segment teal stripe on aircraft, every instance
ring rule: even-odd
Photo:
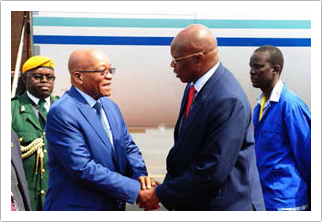
[[[311,20],[234,20],[192,19],[143,19],[121,18],[82,18],[60,17],[33,17],[33,26],[57,26],[80,27],[119,27],[142,28],[183,28],[191,24],[197,23],[205,25],[210,28],[233,29],[311,29]]]

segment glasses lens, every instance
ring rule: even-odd
[[[35,75],[30,75],[37,81],[41,81],[45,78],[49,81],[54,81],[56,77],[51,75],[47,75],[33,74]]]
[[[54,81],[56,77],[51,75],[47,75],[46,77],[48,81]]]
[[[108,71],[110,74],[114,75],[116,70],[116,68],[109,68]]]
[[[176,61],[176,60],[173,56],[172,58],[172,62],[175,66],[177,64]]]
[[[34,74],[36,75],[31,75],[35,80],[39,81],[43,79],[43,77],[44,76],[40,75]]]

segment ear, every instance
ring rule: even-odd
[[[280,65],[275,65],[273,68],[273,75],[280,74],[280,67],[281,69]]]
[[[83,84],[83,77],[82,73],[76,71],[76,73],[75,71],[72,75],[72,77],[76,83],[81,84]]]
[[[196,65],[199,66],[203,66],[204,64],[205,59],[205,55],[201,53],[198,55],[196,55],[194,60]]]
[[[27,82],[27,77],[28,73],[23,73],[25,74],[21,75],[21,79],[23,82],[25,86]]]

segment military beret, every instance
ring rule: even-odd
[[[54,64],[53,60],[47,57],[38,55],[39,56],[34,56],[28,59],[24,64],[22,68],[22,73],[26,73],[25,72],[38,67],[43,67],[54,68]]]

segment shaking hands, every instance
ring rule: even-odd
[[[139,179],[138,179],[141,184],[141,188],[138,196],[136,202],[140,208],[144,208],[144,210],[148,211],[158,209],[161,207],[158,205],[159,201],[155,191],[155,187],[160,184],[159,182],[155,181],[154,180],[154,179],[147,176],[140,176]]]

